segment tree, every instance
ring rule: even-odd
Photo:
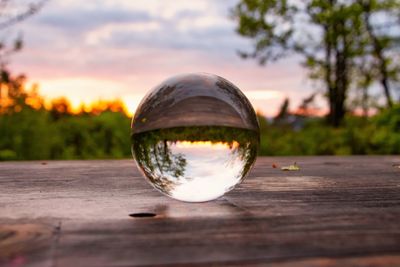
[[[25,75],[19,75],[13,80],[7,66],[9,58],[11,55],[21,50],[23,46],[22,37],[23,36],[19,35],[11,42],[11,45],[7,45],[4,41],[0,41],[0,110],[4,109],[5,105],[9,103],[8,99],[14,97],[12,90],[15,90],[14,94],[17,94],[16,90],[20,88],[19,86],[15,86],[15,82],[19,82],[25,79]],[[4,30],[13,25],[25,19],[39,11],[45,4],[48,0],[25,1],[7,0],[0,0],[0,31]],[[9,37],[7,33],[6,39]]]
[[[60,98],[53,99],[51,102],[51,107],[50,111],[51,115],[54,120],[57,120],[63,117],[71,115],[72,111],[72,108],[70,103],[68,99],[64,97],[58,97]]]
[[[290,102],[289,98],[285,98],[280,107],[278,114],[276,115],[274,119],[274,123],[281,123],[285,122],[290,114],[289,108]]]
[[[317,109],[315,106],[314,102],[317,95],[316,93],[312,93],[311,95],[303,99],[296,112],[296,114],[306,116],[310,116],[314,114]]]
[[[243,58],[257,58],[261,64],[272,62],[294,53],[303,56],[303,65],[308,68],[310,78],[320,82],[325,89],[329,107],[328,121],[334,126],[339,126],[346,112],[346,100],[349,90],[355,81],[353,75],[357,60],[368,52],[366,45],[371,42],[371,36],[365,38],[366,27],[365,8],[356,0],[343,1],[337,0],[318,0],[298,1],[276,0],[243,0],[233,9],[233,17],[238,23],[237,30],[239,34],[254,40],[254,52],[239,52]],[[393,4],[390,8],[380,9],[385,14],[397,6]],[[375,58],[377,53],[374,49]]]
[[[400,39],[400,35],[398,31],[399,21],[397,21],[399,16],[400,2],[393,0],[358,0],[357,2],[362,9],[363,13],[362,19],[368,42],[367,41],[366,56],[371,55],[373,59],[373,64],[371,65],[371,69],[366,75],[374,74],[374,77],[381,85],[388,107],[393,107],[393,102],[391,85],[391,81],[395,81],[399,79],[400,64],[398,62],[399,58],[395,59],[393,53],[399,44]],[[383,21],[384,25],[381,23],[373,23],[373,17],[379,16],[381,14],[385,14],[386,16],[385,20]],[[392,30],[397,27],[397,30]]]

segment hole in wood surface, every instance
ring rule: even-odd
[[[149,218],[157,216],[155,215],[157,214],[146,212],[143,212],[139,213],[135,213],[129,214],[130,217],[137,218]]]

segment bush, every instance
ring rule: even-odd
[[[347,116],[342,127],[338,128],[333,128],[325,124],[324,118],[308,118],[300,130],[295,130],[290,124],[284,125],[277,125],[260,117],[261,135],[261,140],[260,155],[267,155],[354,155],[377,154],[400,154],[400,105],[393,108],[385,110],[370,118],[366,118],[355,116]]]
[[[25,106],[20,112],[0,114],[0,160],[30,160],[53,159],[92,159],[131,158],[130,123],[130,118],[121,112],[105,111],[96,116],[91,114],[53,116],[50,112],[43,109],[37,110]],[[371,118],[365,118],[354,116],[347,116],[342,127],[334,128],[326,125],[324,118],[301,118],[301,128],[292,124],[275,124],[259,116],[261,134],[260,155],[282,156],[291,155],[353,155],[376,154],[400,154],[400,105],[391,109],[383,110]]]

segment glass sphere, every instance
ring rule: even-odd
[[[201,202],[216,199],[232,189],[243,180],[255,161],[259,144],[259,127],[256,115],[249,101],[245,96],[235,85],[223,78],[215,75],[203,73],[177,75],[163,82],[148,93],[137,108],[132,123],[132,150],[136,163],[151,185],[163,193],[175,199],[190,202]]]

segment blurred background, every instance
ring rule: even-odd
[[[246,95],[256,109],[261,127],[261,155],[340,155],[363,154],[400,154],[400,0],[292,0],[230,0],[168,1],[158,0],[136,1],[112,0],[0,0],[0,160],[130,158],[130,119],[142,97],[152,88],[170,76],[190,72],[208,72],[222,76],[237,85]]]

